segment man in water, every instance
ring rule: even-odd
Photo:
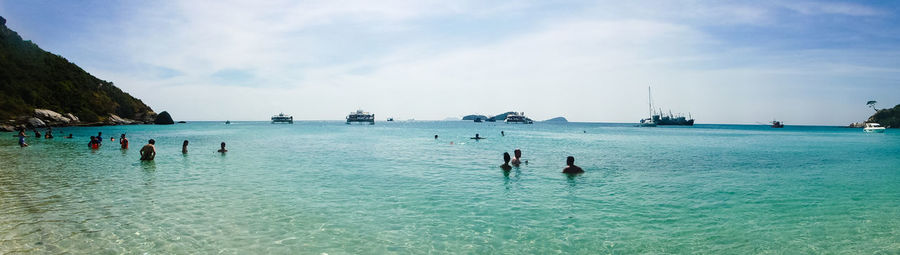
[[[95,149],[96,147],[97,149],[96,142],[96,137],[91,135],[90,140],[88,144],[89,148]]]
[[[568,156],[566,162],[567,166],[563,169],[562,173],[571,174],[577,174],[584,173],[583,169],[575,165],[574,164],[574,160],[575,160],[573,156]]]
[[[501,131],[501,136],[505,136],[505,132],[503,131]]]
[[[510,156],[508,152],[504,152],[503,156],[504,164],[503,163],[500,167],[505,171],[510,171],[512,168],[513,167],[509,165],[510,159],[511,161]]]
[[[438,134],[434,135],[434,139],[438,139],[438,135],[436,135]]]
[[[517,148],[517,149],[514,150],[514,157],[511,161],[511,164],[516,167],[518,167],[520,166],[522,162],[521,161],[522,154],[521,150]]]
[[[476,133],[475,137],[470,138],[473,139],[477,140],[475,141],[482,139],[486,139],[482,137],[480,137],[480,134]]]
[[[154,160],[156,154],[155,147],[155,140],[151,139],[147,142],[149,143],[143,147],[140,151],[141,158],[139,159],[142,160],[150,161]]]
[[[50,127],[48,127],[48,129],[46,133],[45,134],[45,139],[52,139],[53,137],[52,132],[52,128]]]
[[[121,149],[128,149],[129,143],[128,139],[126,138],[126,134],[121,134],[120,141]]]
[[[70,139],[74,137],[72,136],[74,135],[70,134],[66,137],[64,137]]]
[[[188,152],[187,147],[189,143],[188,140],[184,140],[183,142],[182,151],[183,154],[187,154]]]
[[[221,149],[216,152],[224,153],[227,152],[226,148],[224,147],[226,147],[226,143],[224,142],[222,142],[221,145]]]
[[[102,132],[98,132],[98,135],[96,137],[98,146],[101,145],[102,145]]]
[[[28,145],[25,141],[26,134],[25,133],[25,129],[21,129],[18,134],[19,142],[20,147],[27,147]]]
[[[42,136],[40,132],[35,128],[32,130],[34,131],[34,135],[36,139],[40,138]]]

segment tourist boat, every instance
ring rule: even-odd
[[[293,117],[291,116],[286,115],[283,113],[278,113],[280,114],[271,117],[272,122],[273,124],[280,123],[286,123],[293,124]]]
[[[529,118],[525,117],[524,112],[513,112],[509,114],[508,114],[505,121],[507,123],[528,124],[533,124],[533,120]]]
[[[346,124],[352,124],[356,123],[363,124],[367,124],[374,125],[375,119],[375,115],[368,112],[364,112],[363,110],[358,110],[355,112],[351,112],[346,118]]]
[[[225,124],[230,124],[232,123],[228,120],[226,120]]]
[[[869,133],[884,133],[886,128],[877,123],[865,123],[864,132]]]
[[[784,126],[785,125],[781,122],[776,120],[774,122],[773,120],[771,127],[774,128],[783,128]]]
[[[642,124],[646,122],[649,126],[652,121],[652,125],[674,125],[693,126],[694,120],[690,115],[686,117],[682,115],[678,114],[672,114],[670,110],[668,114],[663,113],[661,109],[658,112],[654,113],[652,109],[652,103],[651,104],[651,118],[647,119],[641,121]],[[650,90],[648,86],[648,96]],[[652,96],[650,101],[652,102]]]
[[[387,119],[388,122],[392,122],[395,120],[391,117]]]

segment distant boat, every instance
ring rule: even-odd
[[[280,123],[286,123],[293,124],[293,117],[291,116],[286,115],[283,113],[278,113],[280,114],[271,117],[272,122],[273,124]]]
[[[225,124],[230,124],[232,123],[228,120],[226,120]]]
[[[368,112],[364,112],[363,110],[358,110],[355,112],[351,112],[346,118],[346,124],[351,124],[356,123],[365,124],[367,123],[371,125],[374,125],[375,117],[375,115]]]
[[[476,118],[475,117],[474,122],[480,123],[484,121],[480,118]]]
[[[784,126],[785,125],[781,122],[776,120],[774,122],[773,120],[771,127],[774,128],[783,128]]]
[[[642,123],[649,123],[649,121],[656,125],[674,125],[693,126],[694,122],[694,119],[690,117],[690,113],[688,117],[678,114],[673,114],[670,110],[668,114],[663,113],[661,109],[655,113],[652,112],[652,105],[651,107],[651,118],[647,121],[642,120]],[[649,92],[649,86],[648,89]]]
[[[865,123],[864,132],[869,133],[884,133],[886,128],[877,123]]]
[[[392,118],[388,118],[387,120],[388,122],[392,122],[395,120]]]
[[[533,120],[529,118],[525,117],[524,112],[515,112],[508,114],[505,121],[507,123],[528,124],[533,124]]]

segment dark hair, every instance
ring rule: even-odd
[[[508,152],[504,152],[503,155],[503,159],[505,163],[508,163],[511,159],[510,154]]]
[[[567,159],[567,165],[571,165],[574,164],[575,158],[572,156],[568,156]]]
[[[149,144],[155,144],[155,140],[154,139],[150,139],[149,142]]]
[[[187,145],[189,143],[188,140],[184,140],[183,145]]]
[[[223,142],[222,141],[221,146],[225,146],[226,144],[227,143]]]

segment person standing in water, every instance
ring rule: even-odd
[[[52,132],[52,128],[50,127],[49,126],[45,134],[45,139],[52,139],[53,137]]]
[[[102,132],[98,132],[98,135],[96,137],[98,146],[101,145],[102,145]]]
[[[221,149],[216,152],[219,152],[225,154],[223,153],[227,152],[226,147],[225,149],[226,145],[226,144],[227,143],[223,142],[221,144]]]
[[[504,152],[503,154],[503,158],[504,162],[500,167],[505,171],[510,171],[512,168],[513,167],[509,165],[510,160],[511,160],[510,156],[508,152]]]
[[[505,132],[503,131],[501,131],[501,136],[505,136]]]
[[[156,154],[155,147],[155,141],[154,139],[150,139],[147,145],[143,146],[143,147],[140,151],[141,156],[140,160],[145,161],[150,161],[154,160]]]
[[[438,139],[438,135],[436,135],[438,134],[434,135],[434,139]]]
[[[518,167],[520,166],[522,162],[521,161],[522,154],[521,150],[517,148],[517,149],[514,150],[514,158],[512,158],[511,163],[513,166]]]
[[[26,135],[25,133],[25,129],[21,129],[18,134],[19,142],[20,147],[28,147],[28,145],[25,140]]]
[[[121,146],[121,149],[128,149],[129,146],[129,142],[127,138],[126,139],[126,134],[121,134],[120,140],[119,142]]]
[[[183,142],[182,151],[183,154],[187,154],[188,153],[188,149],[187,149],[189,142],[188,140],[184,140]]]
[[[33,129],[34,135],[34,137],[37,139],[43,136],[41,134],[36,128]]]
[[[577,174],[584,173],[583,169],[575,165],[574,164],[574,160],[575,160],[573,156],[568,156],[566,162],[567,166],[563,169],[562,173],[571,174]]]
[[[72,136],[74,135],[70,134],[66,137],[64,138],[70,139],[74,137]]]

